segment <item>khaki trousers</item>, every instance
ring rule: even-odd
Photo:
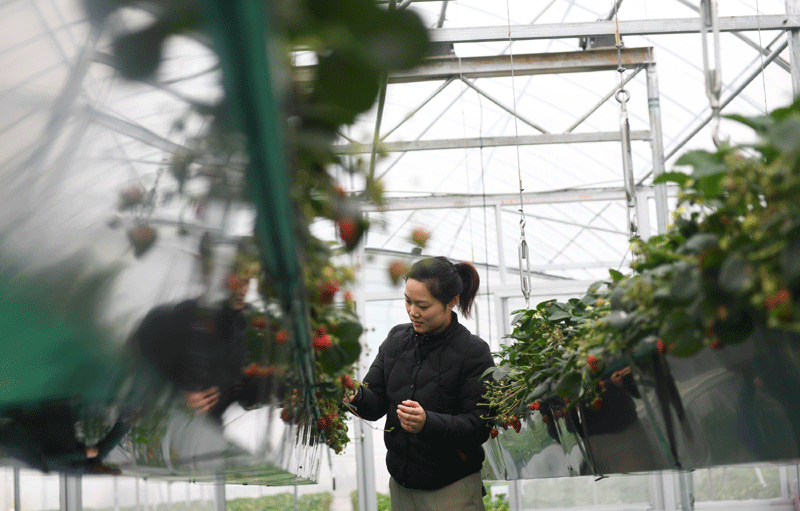
[[[440,489],[432,490],[407,489],[398,484],[394,479],[390,477],[389,486],[392,511],[485,511],[482,495],[483,487],[480,472],[477,472]]]

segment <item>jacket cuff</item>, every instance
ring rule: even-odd
[[[443,437],[447,430],[447,427],[438,413],[426,410],[426,422],[418,435],[432,437]]]

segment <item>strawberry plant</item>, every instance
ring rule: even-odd
[[[692,151],[675,162],[690,172],[668,172],[656,179],[656,183],[674,183],[680,188],[674,222],[667,233],[631,241],[635,256],[630,275],[611,270],[609,280],[592,285],[582,299],[574,298],[564,303],[549,300],[530,310],[515,311],[510,345],[502,347],[486,397],[495,410],[491,418],[501,425],[504,418],[546,413],[536,408],[568,400],[567,409],[581,398],[596,409],[603,408],[603,377],[645,352],[686,358],[707,347],[719,350],[747,339],[756,327],[800,331],[800,150],[800,101],[761,117],[729,116],[753,129],[760,139],[752,145],[724,145],[714,152]]]
[[[167,156],[177,192],[202,215],[209,198],[225,204],[249,199],[260,213],[256,228],[258,251],[238,260],[232,278],[255,279],[265,307],[249,313],[245,338],[251,356],[244,375],[278,377],[297,392],[284,396],[286,414],[292,421],[316,426],[320,438],[338,453],[346,441],[346,429],[337,410],[344,391],[343,382],[360,352],[361,325],[355,315],[353,295],[343,287],[353,281],[353,269],[335,267],[333,261],[356,247],[369,226],[358,205],[363,199],[381,203],[383,188],[357,159],[352,165],[334,154],[332,146],[342,129],[373,106],[386,72],[414,67],[428,53],[429,41],[422,20],[410,10],[383,8],[371,0],[346,0],[334,3],[317,0],[302,0],[290,6],[272,2],[189,0],[169,3],[149,13],[148,23],[132,30],[112,30],[114,64],[123,78],[148,81],[157,73],[165,43],[174,36],[204,31],[220,58],[225,96],[212,104],[196,103],[172,128],[183,133],[190,117],[199,119],[204,130],[198,134],[181,133],[182,147]],[[139,227],[128,232],[136,257],[143,255],[157,241],[156,231],[146,224],[159,196],[155,186],[147,190],[129,187],[121,192],[119,209],[134,216]],[[136,9],[139,2],[84,0],[91,22],[100,25],[118,9]],[[364,192],[345,192],[336,180],[333,165],[363,179]],[[309,74],[289,67],[298,51],[316,54],[316,64]],[[311,225],[321,219],[335,226],[336,242],[330,243],[313,235]],[[208,237],[201,243],[200,258],[204,281],[210,279],[213,257]],[[201,180],[207,196],[187,197],[193,180]],[[284,77],[287,83],[267,84],[274,75]],[[269,58],[255,49],[269,47]],[[273,100],[279,119],[271,119]]]

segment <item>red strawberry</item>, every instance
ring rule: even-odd
[[[319,295],[320,302],[324,305],[330,304],[333,300],[335,296],[339,289],[339,284],[336,280],[332,279],[328,279],[325,283],[320,290]]]
[[[354,389],[354,383],[352,379],[349,375],[343,375],[340,380],[343,386],[344,387],[350,390]]]
[[[786,319],[791,315],[791,301],[792,299],[790,291],[786,288],[782,288],[773,295],[769,297],[765,300],[765,305],[768,310],[776,312],[779,317]]]
[[[592,405],[596,410],[600,410],[602,408],[603,402],[602,398],[598,397],[597,397],[592,401]]]
[[[259,329],[263,329],[266,328],[266,322],[264,318],[258,316],[253,318],[251,323],[253,328]]]
[[[351,218],[344,217],[337,220],[337,225],[340,237],[347,247],[352,247],[357,241],[359,232],[358,224]]]
[[[248,377],[254,377],[258,374],[259,368],[258,364],[254,363],[249,363],[243,370],[243,374]]]
[[[490,437],[493,439],[497,437],[498,435],[498,430],[494,428],[493,427],[490,431]]]
[[[550,421],[550,417],[547,415],[543,414],[542,417],[543,422],[545,423],[549,423]]]
[[[589,355],[586,360],[588,365],[592,372],[597,372],[599,369],[599,363],[596,357]]]
[[[324,329],[321,329],[313,339],[313,345],[316,350],[321,351],[328,351],[331,346],[331,338]]]
[[[665,343],[663,339],[659,338],[657,341],[657,349],[659,353],[663,355],[667,353],[667,348]]]
[[[288,332],[284,329],[282,329],[277,332],[276,333],[274,338],[276,343],[281,344],[285,344],[288,340]]]
[[[120,202],[119,209],[121,210],[132,207],[145,201],[144,198],[145,191],[141,186],[131,185],[120,193]]]
[[[390,278],[393,284],[397,285],[401,278],[402,278],[408,273],[409,267],[407,263],[403,261],[394,261],[390,264],[388,269]]]
[[[521,429],[521,423],[518,417],[514,416],[511,420],[511,425],[517,434],[518,433],[519,433]]]
[[[231,289],[236,289],[242,286],[242,279],[240,278],[236,275],[230,275],[226,281],[226,283],[227,287]]]
[[[710,343],[710,348],[715,350],[720,348],[721,346],[719,339],[714,338]]]
[[[424,248],[431,235],[428,231],[422,228],[417,228],[412,231],[410,239],[412,243],[420,247]]]
[[[354,297],[351,291],[346,291],[343,297],[345,303],[350,304],[354,303],[355,302]]]
[[[320,391],[316,391],[315,393],[315,397],[318,399],[320,399],[322,397],[322,393]]]
[[[134,249],[134,253],[135,257],[139,257],[148,251],[155,241],[157,236],[157,232],[153,227],[146,225],[140,225],[130,229],[127,234],[130,241]]]

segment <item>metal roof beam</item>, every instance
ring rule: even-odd
[[[378,211],[395,211],[429,209],[444,209],[473,207],[520,206],[520,193],[511,193],[509,194],[493,194],[484,196],[480,194],[457,194],[436,196],[385,198],[385,203],[380,206],[367,202],[361,203],[361,210],[365,212]],[[595,201],[625,201],[625,193],[622,187],[616,188],[592,188],[539,192],[530,192],[522,194],[523,205],[565,203]],[[653,186],[638,186],[636,189],[638,198],[645,200],[654,195]],[[677,195],[677,188],[671,185],[668,189],[668,195],[673,196]]]
[[[446,28],[428,30],[432,42],[454,43],[498,42],[543,39],[577,38],[615,35],[615,21],[597,21],[593,22],[540,24],[524,25]],[[700,33],[700,17],[697,18],[679,18],[619,21],[619,32],[621,36],[643,36]],[[719,23],[721,32],[733,32],[800,29],[800,14],[721,17]]]
[[[497,55],[492,56],[468,57],[460,58],[456,56],[430,57],[413,69],[389,74],[389,84],[456,78],[465,78],[508,77],[512,75],[511,55]],[[579,51],[557,52],[530,54],[514,54],[513,59],[513,76],[617,70],[619,65],[617,49],[612,47]],[[637,47],[635,48],[622,48],[620,55],[622,66],[627,69],[655,63],[652,47]],[[294,77],[300,81],[311,81],[315,71],[315,66],[298,66],[292,69]]]
[[[505,136],[470,138],[385,142],[381,143],[379,149],[385,152],[400,152],[434,150],[476,148],[512,146],[541,145],[575,143],[612,142],[621,142],[621,136],[619,131],[608,132],[548,134],[521,136]],[[332,147],[335,154],[366,154],[372,151],[373,144],[357,143],[351,144],[337,144]],[[630,133],[631,140],[649,141],[651,138],[649,130],[637,130]]]
[[[617,49],[612,47],[579,51],[557,52],[533,54],[514,54],[513,59],[513,76],[549,74],[555,74],[617,70],[619,65]],[[512,59],[509,54],[483,57],[443,57],[429,58],[419,66],[411,70],[393,73],[390,77],[390,83],[404,83],[418,81],[442,79],[452,76],[471,78],[508,77],[512,75]],[[619,56],[623,67],[629,69],[655,62],[652,47],[639,47],[637,48],[623,48]]]

